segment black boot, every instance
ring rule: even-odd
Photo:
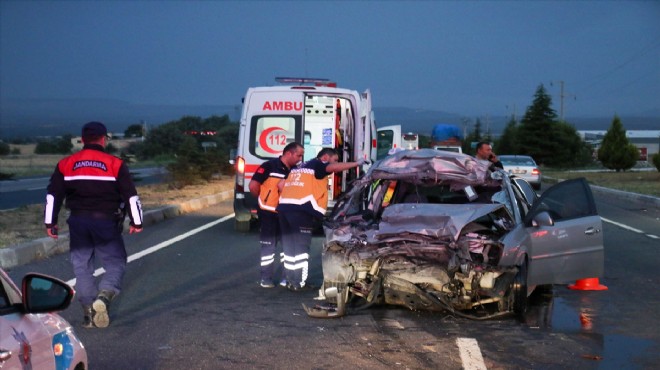
[[[83,308],[83,312],[84,316],[82,326],[84,328],[94,328],[96,327],[93,320],[95,312],[92,306],[85,306],[84,304]]]
[[[115,295],[114,291],[105,290],[102,290],[98,293],[97,298],[93,303],[93,307],[94,313],[93,322],[96,327],[103,328],[108,327],[110,322],[109,317],[109,306],[111,302]]]

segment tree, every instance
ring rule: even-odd
[[[481,129],[481,124],[480,119],[477,119],[474,125],[474,128],[472,132],[468,133],[466,137],[463,142],[462,149],[464,153],[475,154],[475,150],[471,146],[471,142],[478,142],[482,140]]]
[[[547,93],[542,83],[535,92],[533,103],[527,109],[517,129],[516,139],[518,154],[530,155],[540,164],[555,167],[571,167],[583,164],[588,160],[588,151],[585,143],[578,135],[574,127],[567,123],[558,121],[556,113],[552,108],[552,99]]]
[[[10,145],[4,142],[0,142],[0,156],[5,156],[10,154]]]
[[[557,116],[555,112],[551,107],[552,102],[551,98],[547,93],[542,83],[537,89],[535,93],[532,105],[528,107],[521,121],[521,125],[518,128],[519,149],[521,154],[531,155],[539,164],[548,164],[556,162],[553,159],[557,152],[561,150],[553,134],[553,127],[556,121]]]
[[[144,130],[143,132],[144,128],[142,124],[132,124],[124,131],[124,135],[126,138],[137,137],[143,137]]]
[[[512,116],[505,128],[501,136],[497,141],[495,145],[495,151],[500,154],[515,153],[519,153],[518,146],[519,148],[517,135],[518,127],[517,121],[516,121],[514,116]]]
[[[72,135],[68,134],[59,138],[53,139],[46,141],[42,141],[38,142],[33,153],[38,154],[69,154],[73,148],[72,139]]]
[[[615,115],[611,125],[603,138],[600,148],[598,150],[598,160],[607,168],[616,170],[617,172],[629,169],[635,165],[639,156],[639,152],[635,145],[631,144],[626,136],[626,132],[618,116]]]
[[[655,166],[658,171],[660,171],[660,153],[655,153],[652,157],[652,162],[654,166]]]

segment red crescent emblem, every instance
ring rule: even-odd
[[[272,127],[262,131],[262,132],[259,139],[259,143],[262,149],[267,152],[273,154],[279,154],[283,151],[281,150],[275,150],[269,147],[267,142],[267,138],[270,133],[274,131],[279,130],[284,131],[284,129],[280,127]]]

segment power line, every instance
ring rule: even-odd
[[[623,62],[595,77],[591,83],[585,87],[581,89],[582,91],[587,90],[598,84],[610,76],[614,73],[623,68],[629,64],[643,57],[648,53],[658,47],[660,47],[660,36],[645,46],[639,51]]]

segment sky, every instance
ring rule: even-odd
[[[140,104],[209,105],[239,105],[247,87],[275,85],[274,78],[282,76],[327,78],[348,89],[371,91],[374,107],[401,107],[436,110],[471,116],[523,114],[541,83],[552,98],[554,109],[566,117],[660,114],[660,1],[348,1],[23,1],[1,0],[0,5],[0,99],[111,99]]]

